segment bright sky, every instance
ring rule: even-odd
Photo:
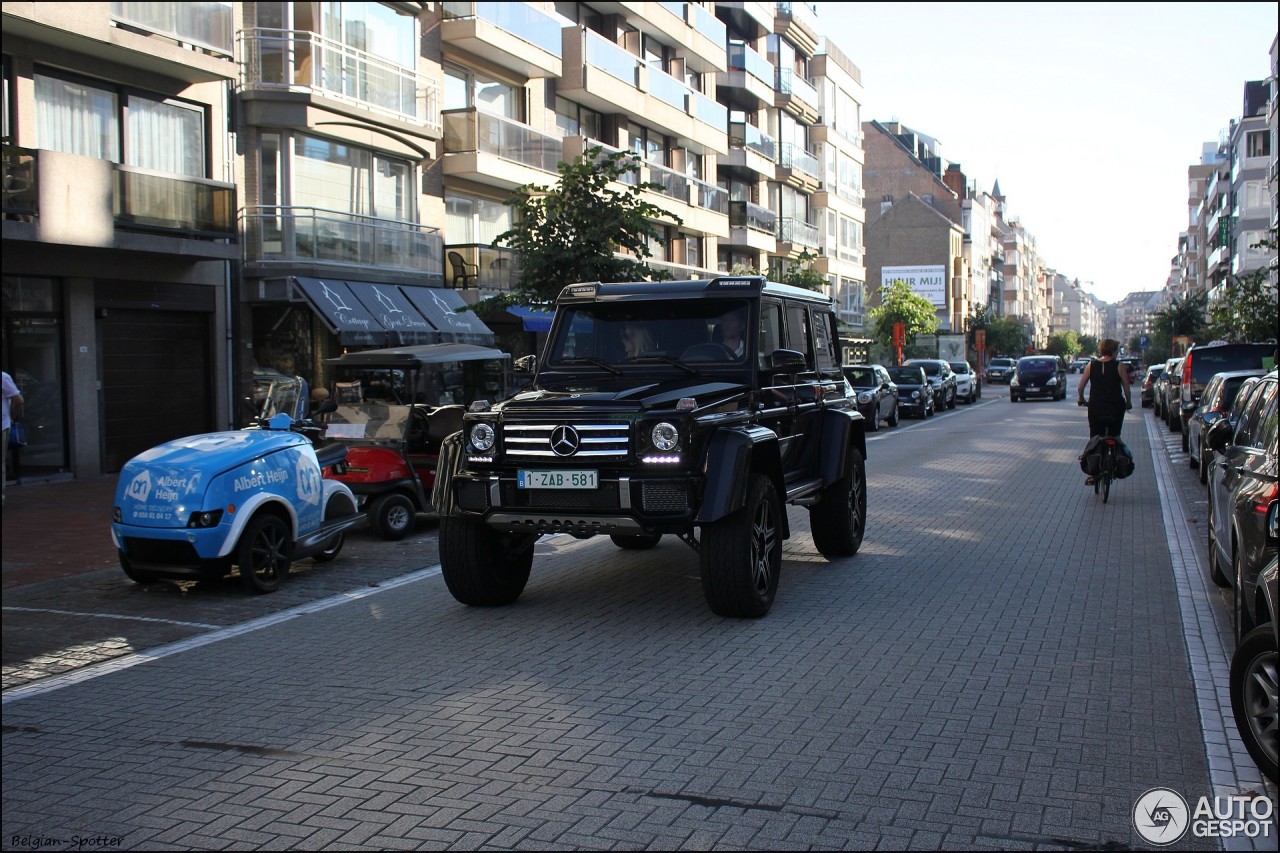
[[[988,193],[997,178],[1008,210],[1033,234],[1044,262],[1105,300],[1115,302],[1130,292],[1164,287],[1180,233],[1187,228],[1188,167],[1199,162],[1203,143],[1216,140],[1243,109],[1244,82],[1269,77],[1269,48],[1278,31],[1276,3],[955,3],[817,2],[821,31],[860,68],[864,90],[863,121],[894,119],[938,141],[940,157],[959,164],[971,184]]]

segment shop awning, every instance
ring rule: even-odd
[[[292,277],[292,282],[311,307],[344,346],[385,346],[390,343],[387,330],[353,293],[344,280]]]
[[[549,332],[554,314],[555,313],[532,308],[520,306],[508,306],[507,312],[521,319],[525,332]]]
[[[466,302],[453,290],[435,287],[401,286],[401,291],[418,310],[427,318],[440,334],[440,339],[445,342],[464,343],[480,345],[493,345],[496,339],[494,333],[474,312],[457,310],[466,307]]]
[[[390,334],[390,344],[395,345],[414,345],[436,343],[443,339],[440,333],[407,298],[399,286],[382,283],[347,281],[349,287],[355,295]]]

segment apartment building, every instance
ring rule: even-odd
[[[1047,341],[1047,309],[1042,310],[1040,302],[1042,283],[1037,281],[1042,266],[1034,236],[1016,218],[1000,219],[1004,260],[1003,271],[1004,290],[1002,298],[1003,316],[1017,318],[1022,324],[1027,337],[1035,348],[1042,348]],[[1003,208],[1004,196],[996,195]]]
[[[1242,118],[1232,126],[1230,138],[1230,210],[1231,252],[1230,275],[1237,277],[1249,275],[1259,270],[1266,270],[1276,259],[1276,251],[1259,245],[1266,238],[1275,213],[1274,189],[1270,179],[1272,148],[1271,130],[1268,126],[1268,106],[1271,88],[1267,80],[1246,82],[1244,86]]]
[[[1003,271],[1004,259],[1001,232],[998,222],[1001,210],[993,194],[970,189],[961,202],[961,222],[964,233],[964,257],[970,272],[973,305],[985,305],[998,316],[1003,316]],[[998,193],[998,182],[992,189]]]
[[[236,154],[228,122],[238,70],[234,58],[234,10],[231,3],[5,2],[2,8],[4,176],[3,223],[3,349],[6,368],[22,387],[29,444],[16,456],[18,476],[95,475],[118,470],[125,460],[162,440],[228,426],[233,416],[230,337],[233,326],[237,245]]]

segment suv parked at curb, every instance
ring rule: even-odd
[[[840,367],[834,305],[818,293],[770,282],[759,276],[733,276],[697,281],[574,284],[562,289],[549,337],[529,389],[496,406],[473,402],[460,431],[445,442],[432,499],[441,516],[439,542],[442,576],[456,600],[472,606],[506,605],[520,597],[531,571],[536,540],[541,534],[562,532],[581,538],[607,534],[622,549],[650,549],[666,534],[674,534],[700,554],[702,591],[711,610],[722,616],[759,617],[768,612],[777,592],[783,542],[791,533],[785,503],[808,507],[816,549],[829,559],[855,555],[862,542],[866,517],[865,424]]]
[[[1213,342],[1190,348],[1183,358],[1179,374],[1169,382],[1178,382],[1181,387],[1178,398],[1178,405],[1170,414],[1170,428],[1182,433],[1182,450],[1189,453],[1188,421],[1199,405],[1200,397],[1206,384],[1216,373],[1254,369],[1269,370],[1276,367],[1275,356],[1277,347],[1275,343],[1238,343]]]
[[[917,358],[904,361],[905,366],[921,366],[925,371],[928,382],[933,389],[934,395],[938,408],[955,409],[958,397],[957,378],[949,363],[942,359],[931,359]]]

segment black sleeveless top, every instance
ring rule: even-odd
[[[1088,403],[1088,410],[1091,414],[1107,416],[1120,416],[1125,412],[1126,408],[1118,363],[1115,359],[1108,361],[1095,360],[1090,369],[1090,391]]]

